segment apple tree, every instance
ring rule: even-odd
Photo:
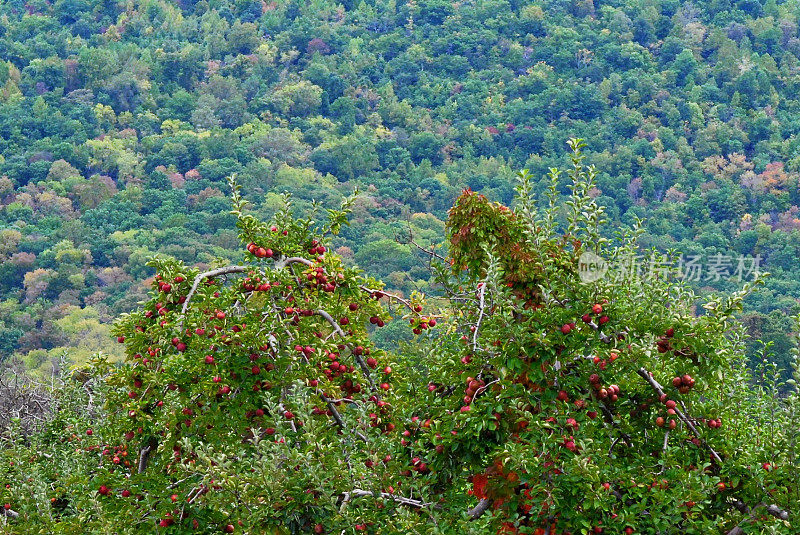
[[[789,508],[797,505],[796,444],[784,430],[794,427],[774,393],[751,387],[753,380],[745,365],[743,333],[735,318],[745,296],[763,279],[759,273],[736,294],[701,299],[684,284],[675,253],[641,255],[636,243],[638,230],[612,232],[605,225],[604,211],[592,198],[595,170],[583,164],[582,140],[571,140],[570,196],[562,206],[558,198],[560,171],[553,169],[546,208],[538,210],[529,173],[520,173],[518,206],[511,210],[467,189],[449,212],[447,257],[427,251],[440,266],[440,281],[449,301],[448,321],[430,352],[419,395],[424,397],[405,447],[412,464],[423,463],[430,472],[429,489],[441,489],[442,500],[451,504],[462,491],[453,481],[468,481],[476,502],[471,516],[490,514],[496,533],[697,533],[792,533]]]
[[[150,299],[116,322],[113,333],[126,350],[126,363],[117,367],[100,358],[65,389],[71,396],[40,433],[7,442],[1,462],[3,521],[20,533],[307,533],[544,534],[791,533],[799,489],[796,473],[797,395],[785,401],[748,371],[743,360],[744,337],[735,317],[745,297],[761,280],[761,274],[734,295],[699,298],[682,283],[672,254],[639,256],[636,230],[612,232],[592,196],[594,169],[584,166],[581,140],[571,140],[570,198],[560,202],[561,172],[552,169],[546,198],[534,199],[531,175],[521,172],[516,206],[509,209],[467,189],[449,212],[446,249],[425,250],[443,296],[425,305],[420,295],[393,295],[378,281],[347,265],[328,249],[347,217],[350,199],[321,222],[293,217],[290,202],[268,222],[252,217],[234,182],[233,201],[242,252],[241,262],[201,271],[170,259],[155,259]],[[390,353],[376,348],[369,336],[392,318],[405,320],[417,340]]]

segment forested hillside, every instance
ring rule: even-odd
[[[588,143],[587,160],[598,165],[594,196],[616,224],[647,218],[641,245],[693,255],[732,257],[760,255],[772,278],[747,300],[744,319],[754,338],[774,339],[777,362],[788,368],[787,312],[797,310],[800,293],[800,62],[799,1],[520,1],[372,0],[364,2],[212,0],[188,1],[14,0],[0,2],[0,359],[19,354],[31,368],[46,368],[64,353],[78,363],[98,349],[119,353],[110,343],[109,321],[144,298],[154,271],[145,264],[157,252],[193,265],[233,258],[238,243],[225,179],[234,172],[259,214],[266,217],[277,209],[281,192],[291,192],[300,211],[308,211],[312,198],[331,208],[357,187],[362,191],[348,226],[336,240],[336,252],[401,292],[430,291],[429,273],[404,240],[410,232],[423,247],[442,241],[447,210],[465,186],[505,203],[512,202],[515,169],[530,168],[537,195],[547,188],[546,172],[564,161],[567,137],[583,137]],[[698,289],[733,290],[740,281],[697,280]]]

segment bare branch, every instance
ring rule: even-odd
[[[12,519],[15,519],[19,517],[19,513],[11,509],[5,509],[4,507],[0,507],[0,516],[5,516]]]
[[[342,504],[347,503],[351,498],[360,497],[371,497],[387,499],[406,506],[419,508],[423,508],[432,506],[437,507],[436,505],[431,502],[425,502],[383,492],[375,492],[358,489],[342,493]]]
[[[143,447],[140,450],[139,460],[138,465],[138,473],[142,473],[146,470],[149,460],[150,454],[152,450],[152,445],[148,444]]]
[[[192,298],[196,292],[200,284],[204,279],[211,278],[216,276],[234,273],[242,273],[253,268],[246,266],[227,266],[225,267],[216,269],[200,273],[195,277],[191,288],[186,297],[181,310],[181,315],[185,314]]]
[[[437,253],[436,253],[434,249],[427,249],[421,246],[414,241],[412,236],[409,240],[409,244],[410,243],[415,247],[432,258],[434,258],[444,263],[448,261],[445,257]]]
[[[305,265],[310,267],[314,265],[314,262],[305,258],[301,257],[287,257],[279,260],[275,262],[274,267],[276,269],[282,269],[296,263],[301,263]]]
[[[482,282],[478,284],[479,294],[479,315],[475,327],[472,344],[473,348],[473,353],[477,352],[477,339],[479,334],[479,330],[482,322],[485,310],[485,295],[486,283]]]
[[[485,498],[480,500],[478,504],[473,508],[468,510],[467,514],[470,518],[474,520],[478,518],[484,514],[489,508],[491,504],[491,501]]]

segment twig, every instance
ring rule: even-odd
[[[481,323],[483,319],[485,308],[485,293],[486,283],[482,282],[478,284],[479,294],[479,315],[475,326],[475,330],[473,334],[473,339],[472,343],[473,349],[473,353],[477,352],[477,340]]]
[[[342,493],[342,505],[346,504],[351,498],[360,497],[371,497],[387,499],[406,506],[412,507],[423,508],[433,506],[438,507],[431,502],[426,502],[382,492],[375,492],[358,489],[352,489],[354,490]]]
[[[598,331],[598,335],[603,343],[611,343],[613,340],[607,335],[601,331],[599,325],[597,325],[593,320],[588,323],[588,324],[591,328],[597,331]]]

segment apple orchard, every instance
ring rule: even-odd
[[[49,421],[34,433],[3,439],[0,525],[7,533],[142,534],[214,533],[271,534],[307,533],[692,534],[796,533],[798,504],[796,391],[781,399],[755,383],[743,360],[744,337],[735,315],[760,278],[736,294],[699,300],[671,272],[659,277],[583,283],[578,276],[578,257],[587,250],[611,262],[636,253],[637,228],[612,234],[591,195],[595,171],[583,165],[582,142],[571,141],[572,168],[550,173],[548,194],[534,200],[531,175],[520,172],[517,201],[511,210],[468,190],[457,199],[449,215],[446,247],[419,251],[436,273],[441,296],[426,303],[421,295],[398,296],[329,250],[346,218],[352,198],[321,222],[293,217],[290,203],[266,223],[252,216],[233,181],[233,202],[241,243],[241,263],[200,271],[173,260],[157,257],[150,300],[115,322],[115,334],[128,355],[122,365],[99,358],[64,382]],[[387,353],[370,341],[372,332],[400,319],[414,332],[414,341]]]

